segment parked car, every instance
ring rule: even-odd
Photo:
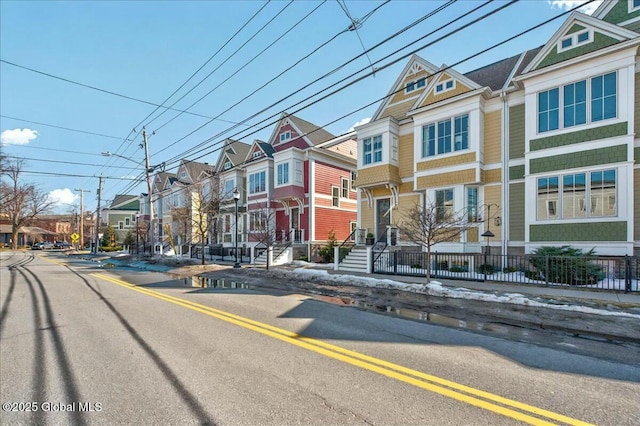
[[[45,250],[52,249],[54,248],[54,244],[50,242],[40,242],[32,245],[31,249],[34,250]]]
[[[65,241],[56,241],[53,246],[53,248],[58,249],[67,249],[71,248],[71,244]]]

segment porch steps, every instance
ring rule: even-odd
[[[282,251],[276,246],[272,249],[274,253],[279,253],[278,256],[274,256],[273,263],[269,266],[275,266],[284,264],[288,263],[288,259],[290,258],[290,253],[293,248],[289,247]],[[267,251],[265,250],[262,254],[254,259],[254,265],[266,266],[267,260]]]
[[[367,273],[367,253],[366,246],[361,246],[355,245],[346,257],[340,262],[338,266],[338,270],[342,271]]]

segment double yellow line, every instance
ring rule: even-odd
[[[450,381],[389,362],[365,355],[276,327],[200,304],[134,285],[101,273],[93,273],[92,276],[112,283],[192,310],[273,338],[382,375],[465,403],[533,425],[550,425],[559,423],[571,425],[588,425],[588,423],[559,414]]]

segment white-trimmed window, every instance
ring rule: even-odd
[[[131,223],[131,221],[130,217],[126,217],[123,219],[125,219],[124,223],[125,227],[129,227]]]
[[[289,163],[282,163],[277,165],[277,185],[284,185],[289,183]]]
[[[629,13],[633,12],[640,11],[640,0],[628,0],[629,12]]]
[[[593,31],[586,29],[585,30],[579,31],[566,36],[559,41],[557,49],[559,53],[560,52],[566,51],[585,44],[589,43],[593,41]]]
[[[279,139],[280,142],[284,142],[290,139],[291,139],[291,131],[285,131],[281,133],[280,132]]]
[[[260,150],[256,150],[252,155],[253,160],[254,159],[257,159],[261,157],[262,156],[262,152]]]
[[[119,230],[123,230],[124,228],[124,223],[121,221],[119,221],[118,224],[118,228]]]
[[[467,187],[467,218],[468,222],[477,222],[479,217],[478,208],[478,187]]]
[[[341,178],[341,194],[342,198],[348,198],[349,196],[349,192],[350,186],[349,179],[345,178]]]
[[[381,162],[382,160],[382,135],[377,135],[363,140],[363,150],[364,154],[363,159],[363,163],[364,165]]]
[[[606,74],[564,85],[560,88],[556,87],[545,91],[539,92],[537,97],[538,133],[543,133],[564,128],[593,123],[605,120],[617,118],[617,72],[612,72]]]
[[[449,153],[453,151],[459,151],[468,149],[469,145],[469,119],[468,114],[458,116],[424,126],[422,127],[422,158]],[[452,141],[452,129],[453,131],[453,144]]]
[[[235,187],[235,180],[233,179],[229,179],[224,182],[223,195],[223,197],[231,197]]]
[[[232,163],[228,160],[224,162],[224,164],[223,169],[226,170],[230,169],[232,165]]]
[[[181,178],[183,179],[187,177],[187,174],[185,170],[183,170],[180,175]]]
[[[454,189],[435,190],[436,204],[436,221],[441,222],[448,221],[452,219],[454,214]]]
[[[339,197],[340,195],[340,188],[336,186],[332,186],[331,188],[332,192],[332,206],[335,207],[339,207],[340,205]]]
[[[537,220],[566,219],[577,219],[599,217],[611,217],[617,215],[617,173],[615,169],[567,174],[557,176],[537,178]]]
[[[254,194],[264,192],[266,191],[266,174],[264,170],[260,172],[254,173],[249,176],[249,193]]]
[[[249,217],[249,221],[250,229],[254,231],[267,231],[267,220],[268,214],[264,211],[260,210],[258,211],[250,212]]]
[[[406,83],[405,88],[405,93],[409,93],[420,88],[421,88],[425,87],[426,83],[426,77],[424,77],[417,80]]]
[[[357,178],[357,173],[356,171],[352,171],[351,173],[350,190],[355,192],[356,190],[355,186],[354,185]]]
[[[435,93],[438,94],[455,88],[455,80],[451,79],[448,80],[444,81],[443,81],[437,84],[435,88]]]

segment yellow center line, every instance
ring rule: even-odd
[[[379,359],[362,354],[315,339],[303,336],[293,332],[190,301],[145,288],[99,273],[93,273],[91,275],[129,289],[172,303],[221,320],[335,359],[412,385],[487,410],[534,425],[543,425],[554,424],[543,419],[524,414],[528,413],[551,420],[571,425],[588,425],[589,423],[480,390]],[[523,413],[512,409],[524,411]]]

